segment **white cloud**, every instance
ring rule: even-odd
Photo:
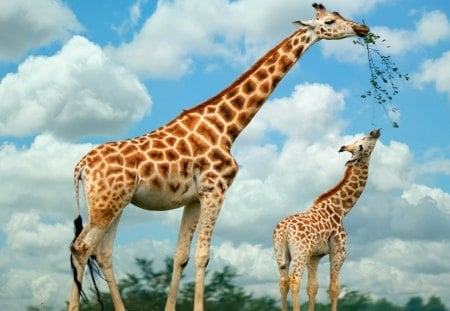
[[[436,89],[440,92],[446,93],[450,99],[450,51],[446,51],[440,58],[426,60],[420,67],[419,71],[412,76],[414,81],[419,85],[423,85],[427,83],[431,83],[435,84]]]
[[[437,10],[434,11],[424,12],[417,21],[413,30],[399,29],[390,29],[386,27],[374,27],[373,32],[381,36],[381,38],[386,39],[386,44],[390,48],[384,48],[384,52],[394,55],[417,51],[423,48],[433,46],[450,37],[450,23],[444,12]]]
[[[73,168],[81,157],[92,145],[88,144],[80,145],[72,145],[61,141],[50,135],[41,135],[36,137],[30,147],[19,148],[7,143],[0,146],[0,175],[9,182],[2,184],[0,195],[0,203],[4,208],[0,211],[0,215],[7,218],[11,210],[29,211],[34,210],[39,211],[42,217],[50,217],[54,219],[75,215],[75,203],[73,193]]]
[[[418,296],[434,294],[440,297],[446,297],[446,288],[445,281],[450,275],[450,265],[442,260],[442,256],[448,256],[449,241],[434,242],[426,241],[408,241],[392,238],[389,238],[365,245],[371,249],[371,255],[360,260],[354,260],[350,258],[344,263],[342,271],[343,281],[352,289],[356,288],[364,292],[370,292],[379,297],[384,297],[393,302],[404,303],[412,296]],[[379,285],[374,287],[374,283]]]
[[[272,264],[274,263],[273,249],[269,248],[263,248],[262,245],[256,244],[242,243],[236,246],[232,242],[226,241],[217,246],[213,247],[211,256],[217,265],[230,265],[236,267],[238,274],[245,275],[245,277],[257,282],[268,280],[273,280],[274,276],[276,276],[277,270],[276,265]]]
[[[62,223],[53,223],[46,221],[35,211],[27,211],[12,214],[7,224],[3,226],[3,232],[6,237],[6,247],[0,248],[0,287],[1,291],[0,298],[7,303],[3,307],[9,306],[8,297],[15,296],[20,292],[22,306],[18,305],[16,300],[11,306],[11,310],[25,309],[26,305],[43,303],[47,306],[61,305],[61,296],[69,294],[70,279],[68,274],[69,264],[68,247],[73,233],[70,222]]]
[[[65,45],[59,53],[49,57],[30,57],[18,67],[18,73],[6,75],[0,82],[0,100],[2,104],[2,113],[0,117],[0,132],[4,135],[24,136],[31,135],[37,132],[50,132],[57,136],[73,139],[89,135],[109,135],[116,134],[128,127],[130,123],[140,118],[148,111],[151,100],[144,86],[132,75],[122,68],[110,61],[100,48],[83,37],[75,36]]]
[[[119,26],[113,26],[112,28],[121,36],[122,36],[131,31],[137,26],[140,21],[142,17],[142,7],[149,1],[147,0],[138,0],[130,6],[129,10],[129,14],[128,18],[123,21],[122,22]]]
[[[7,244],[12,250],[22,251],[26,250],[29,254],[33,253],[33,248],[36,252],[40,252],[44,249],[50,250],[56,243],[56,245],[64,241],[68,241],[67,237],[68,237],[72,230],[65,224],[44,224],[40,223],[40,216],[34,211],[32,212],[14,214],[6,225],[4,230],[8,236],[7,240]]]
[[[225,7],[217,1],[210,1],[199,4],[195,1],[176,1],[174,2],[159,2],[156,12],[145,22],[143,27],[135,36],[132,42],[124,44],[117,48],[109,47],[108,52],[132,70],[144,76],[165,76],[170,77],[185,74],[190,68],[192,62],[191,53],[210,54],[218,53],[219,49],[209,42],[218,24],[224,19],[217,16],[217,12],[222,12],[226,15]],[[206,20],[214,22],[205,26]],[[209,18],[205,19],[205,14]]]
[[[370,176],[372,183],[372,185],[381,191],[392,191],[408,188],[414,178],[415,171],[411,169],[413,158],[411,152],[406,144],[394,141],[390,141],[389,145],[377,144],[373,154]]]
[[[131,42],[125,43],[118,47],[109,47],[108,51],[111,55],[133,71],[143,76],[160,77],[178,77],[188,73],[192,69],[193,59],[196,55],[223,58],[232,63],[247,63],[262,55],[268,48],[290,34],[295,30],[291,22],[301,19],[308,19],[314,16],[314,11],[310,3],[292,0],[274,1],[267,0],[233,1],[214,1],[202,2],[198,0],[183,1],[160,1],[154,14],[148,18],[141,30],[136,34]],[[337,2],[328,6],[331,11],[339,10],[349,18],[356,13],[361,14],[370,10],[377,4],[384,1],[365,1],[364,5],[357,1]]]
[[[369,25],[373,33],[382,37],[386,42],[377,41],[375,48],[379,49],[383,55],[398,55],[410,52],[419,51],[424,48],[433,46],[450,37],[450,24],[445,13],[437,10],[436,11],[424,12],[420,17],[413,30],[403,29],[393,29],[383,26]],[[335,42],[322,41],[322,52],[325,57],[336,57],[339,61],[364,63],[366,60],[366,50],[359,45],[355,46],[351,40],[342,40]]]
[[[0,3],[1,8],[0,13],[0,44],[0,61],[10,61],[16,59],[31,49],[44,46],[54,41],[66,39],[70,33],[81,31],[82,28],[72,11],[59,1],[43,0],[28,1],[24,0],[9,1],[7,0],[1,0]]]
[[[416,205],[422,200],[428,198],[434,201],[437,207],[444,212],[450,213],[450,194],[446,193],[442,190],[438,188],[433,188],[423,185],[413,184],[410,189],[409,189],[403,193],[402,197],[408,201],[411,205]]]
[[[343,110],[345,93],[334,91],[329,85],[317,84],[304,84],[296,86],[290,97],[284,98],[273,99],[263,112],[261,118],[265,119],[271,130],[279,132],[291,139],[300,138],[304,139],[308,142],[316,141],[319,137],[334,138],[343,128],[345,123],[336,117]]]
[[[445,13],[436,9],[435,11],[426,12],[419,20],[416,26],[416,31],[418,36],[416,40],[422,45],[434,45],[445,39],[449,38],[450,34],[450,24]]]
[[[347,14],[349,17],[356,14],[360,15],[361,14],[367,13],[371,11],[376,7],[382,7],[381,4],[392,2],[388,0],[371,0],[362,2],[353,0],[349,1],[330,0],[326,2],[326,7],[331,11],[338,11],[347,17]]]
[[[320,138],[335,139],[338,134],[345,127],[345,122],[340,118],[336,118],[344,109],[345,92],[338,92],[334,90],[328,85],[316,83],[304,83],[306,84],[297,85],[289,96],[280,98],[275,98],[270,100],[263,106],[261,110],[239,137],[234,146],[235,149],[239,148],[243,148],[250,143],[255,143],[264,139],[270,134],[275,132],[289,139],[302,139],[303,142],[313,142]],[[327,128],[322,125],[327,123]]]

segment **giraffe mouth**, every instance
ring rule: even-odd
[[[357,36],[361,37],[365,37],[367,35],[370,30],[367,26],[363,25],[355,25],[354,27],[353,25],[353,30],[354,30]]]

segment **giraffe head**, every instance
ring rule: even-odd
[[[339,152],[346,151],[350,152],[352,154],[352,158],[347,162],[347,164],[355,162],[363,162],[367,163],[379,137],[380,137],[381,133],[381,129],[377,129],[372,131],[367,135],[359,139],[353,143],[348,145],[345,145],[340,148]]]
[[[352,36],[357,36],[364,37],[369,32],[369,28],[367,26],[350,21],[343,17],[337,12],[328,12],[322,4],[312,3],[316,11],[316,15],[313,19],[305,21],[297,21],[293,24],[299,27],[305,27],[315,32],[316,36],[320,39],[334,40],[341,39]]]

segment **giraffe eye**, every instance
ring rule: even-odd
[[[331,25],[335,23],[335,20],[326,20],[324,23],[327,25]]]

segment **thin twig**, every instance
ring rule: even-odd
[[[402,79],[409,80],[408,74],[401,74],[395,63],[391,60],[391,56],[386,56],[381,53],[379,49],[375,47],[376,42],[381,37],[370,32],[363,38],[353,41],[354,44],[363,46],[366,50],[370,73],[370,81],[371,89],[364,92],[360,97],[364,99],[371,97],[372,99],[373,110],[372,115],[372,124],[374,119],[374,109],[375,103],[380,104],[385,112],[393,127],[399,127],[398,123],[392,119],[386,106],[386,104],[392,102],[394,96],[398,94],[398,87],[395,83],[395,79]],[[392,106],[389,110],[394,113],[398,112],[398,107]],[[386,40],[382,38],[381,42],[385,42]]]

